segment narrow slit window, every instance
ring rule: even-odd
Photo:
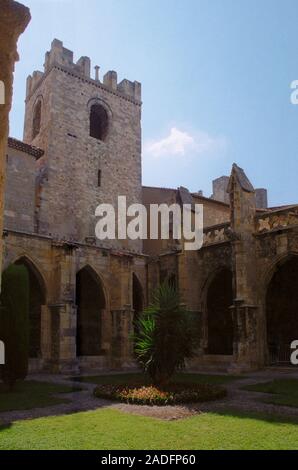
[[[102,178],[101,170],[98,170],[97,181],[97,186],[100,187],[101,187],[101,176]]]
[[[33,119],[32,137],[33,139],[39,134],[41,125],[41,101],[39,100],[35,106],[34,110]]]

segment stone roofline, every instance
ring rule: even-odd
[[[112,247],[102,246],[104,245],[98,245],[71,240],[63,239],[57,239],[50,235],[42,234],[34,232],[29,232],[20,230],[10,229],[4,227],[2,236],[5,238],[10,234],[12,235],[43,240],[48,242],[57,247],[66,247],[68,246],[74,248],[89,248],[94,249],[98,251],[103,251],[109,253],[114,256],[121,257],[127,257],[131,258],[133,257],[150,259],[150,255],[145,253]]]
[[[14,149],[15,149],[28,154],[32,156],[37,160],[38,159],[44,155],[44,150],[40,149],[40,148],[27,144],[24,142],[14,138],[10,137],[8,139],[8,147]]]
[[[286,205],[278,207],[269,208],[264,210],[262,209],[257,210],[257,212],[259,212],[258,216],[260,217],[268,215],[266,216],[269,216],[275,214],[277,214],[289,211],[289,210],[296,209],[298,208],[298,204],[293,204],[291,205]]]
[[[211,198],[206,197],[194,192],[189,192],[190,195],[194,198],[199,199],[203,201],[214,203],[225,207],[230,207],[230,205],[229,204],[222,201]],[[168,188],[164,187],[150,186],[142,185],[142,189],[149,189],[163,191],[171,191],[177,193],[178,193],[180,188]]]
[[[134,104],[141,106],[141,83],[125,79],[118,83],[117,78],[117,72],[113,71],[109,71],[104,75],[102,83],[99,79],[98,66],[95,67],[96,71],[95,78],[91,78],[90,70],[91,66],[90,58],[86,57],[81,57],[75,64],[73,60],[73,52],[63,47],[63,43],[55,38],[51,45],[51,49],[45,56],[44,72],[38,71],[34,71],[32,75],[28,76],[27,81],[26,101],[28,101],[36,89],[40,84],[49,74],[54,68],[75,77],[84,82],[89,83],[101,89],[113,94]]]
[[[219,205],[224,206],[228,208],[230,207],[230,204],[224,202],[219,200],[214,199],[210,197],[210,198],[203,196],[197,193],[191,193],[191,195],[197,199],[201,199],[203,201],[215,203]]]
[[[153,190],[155,189],[169,191],[177,191],[177,188],[173,188],[163,187],[154,186],[142,185],[142,188],[153,189]]]

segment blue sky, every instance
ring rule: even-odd
[[[170,187],[185,186],[194,191],[202,189],[207,197],[212,193],[211,180],[223,174],[229,174],[233,161],[244,168],[255,187],[267,187],[269,191],[269,203],[275,205],[298,202],[297,185],[298,163],[298,107],[290,103],[290,83],[298,78],[298,0],[75,0],[21,0],[31,9],[32,21],[19,42],[20,62],[16,65],[14,99],[10,135],[22,138],[26,75],[37,69],[42,70],[44,55],[54,37],[61,39],[66,47],[74,51],[76,59],[85,54],[91,58],[93,66],[100,65],[102,74],[111,69],[118,71],[118,77],[141,81],[143,88],[143,184]]]

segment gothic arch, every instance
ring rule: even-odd
[[[90,262],[85,263],[87,264],[80,263],[76,270],[76,274],[83,269],[87,269],[96,281],[100,284],[104,294],[106,306],[105,308],[108,309],[110,308],[110,294],[108,289],[107,288],[107,282],[101,271],[97,269],[95,265]]]
[[[85,265],[76,273],[76,294],[77,316],[77,332],[76,336],[77,356],[97,356],[101,355],[102,349],[103,312],[105,311],[107,304],[103,282],[95,270],[89,265]]]
[[[285,254],[280,255],[276,256],[272,259],[263,276],[262,287],[262,294],[264,299],[266,295],[266,291],[270,282],[276,271],[278,269],[290,259],[296,257],[298,258],[298,252],[296,251],[290,251]]]
[[[37,278],[44,293],[45,297],[46,300],[47,296],[47,286],[43,272],[43,271],[40,265],[27,254],[23,254],[18,256],[10,263],[8,264],[23,264],[34,273]]]
[[[291,352],[290,346],[292,341],[298,339],[298,254],[295,252],[289,252],[288,254],[277,258],[267,271],[264,280],[263,301],[265,341],[265,348],[268,364],[289,364]]]
[[[29,256],[23,255],[14,260],[12,264],[22,265],[26,267],[29,277],[29,358],[41,358],[42,354],[42,343],[41,345],[42,337],[41,331],[42,325],[42,306],[46,305],[47,294],[46,285],[44,278],[39,269]]]
[[[219,273],[224,270],[230,270],[231,272],[231,266],[227,264],[221,264],[211,271],[205,276],[200,288],[200,292],[201,306],[202,310],[205,308],[208,291],[209,288],[211,284]]]
[[[229,266],[220,266],[207,277],[203,285],[201,292],[203,319],[203,328],[204,344],[207,354],[222,355],[233,355],[233,326],[232,313],[230,308],[233,304],[233,273]]]

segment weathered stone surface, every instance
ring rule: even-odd
[[[229,181],[226,176],[215,181],[213,198],[207,198],[181,187],[177,189],[141,187],[141,84],[124,80],[118,85],[116,71],[107,72],[102,82],[90,78],[90,58],[83,57],[74,63],[73,54],[55,39],[50,52],[46,54],[44,72],[34,72],[27,82],[25,129],[25,143],[10,139],[8,147],[5,228],[5,252],[3,269],[13,262],[21,262],[28,267],[33,285],[31,296],[36,301],[31,309],[39,323],[32,326],[39,330],[40,352],[31,364],[34,370],[44,369],[59,372],[76,372],[89,369],[126,368],[134,366],[131,338],[134,317],[151,299],[155,288],[164,280],[178,287],[183,302],[196,318],[198,327],[197,353],[190,365],[199,369],[231,370],[236,371],[254,369],[268,364],[270,353],[266,296],[274,273],[289,259],[298,260],[298,206],[258,210],[256,201],[258,194],[242,169],[234,164]],[[201,250],[185,251],[183,240],[151,240],[139,241],[113,240],[101,245],[94,236],[95,221],[94,210],[99,202],[117,204],[117,195],[126,195],[128,204],[135,202],[144,204],[149,212],[150,204],[190,204],[194,218],[194,204],[202,204],[204,208],[204,242]],[[102,103],[105,110],[99,117],[108,117],[108,130],[99,122],[101,140],[90,136],[89,120],[93,103]],[[79,354],[80,344],[78,337],[80,330],[89,332],[82,345],[96,344],[96,354]],[[92,304],[92,318],[88,316],[88,305]],[[82,308],[82,296],[86,300]],[[297,321],[293,332],[298,329]]]
[[[5,90],[5,104],[0,104],[0,234],[2,234],[3,228],[4,191],[5,167],[5,157],[7,144],[8,130],[8,116],[11,108],[12,94],[13,74],[15,61],[18,60],[17,48],[16,46],[19,35],[23,32],[30,20],[30,13],[28,9],[22,5],[12,0],[1,0],[0,19],[1,26],[0,31],[0,81],[4,84]],[[0,238],[0,264],[2,259],[2,235]]]
[[[117,209],[117,195],[127,196],[127,205],[141,201],[141,107],[139,86],[134,83],[126,81],[117,87],[115,74],[110,73],[112,78],[101,83],[90,78],[73,60],[73,53],[63,47],[60,41],[54,39],[51,49],[47,54],[44,72],[36,72],[28,79],[26,105],[24,140],[45,150],[45,155],[38,162],[39,171],[47,176],[40,181],[40,199],[37,216],[39,233],[54,234],[60,238],[72,239],[81,242],[95,234],[95,208],[100,203],[112,204]],[[108,123],[107,137],[103,141],[90,136],[90,114],[92,105],[102,105],[107,115]],[[139,252],[143,249],[140,241],[115,240],[106,242],[109,246],[128,248]],[[33,131],[34,114],[37,103],[41,103],[41,115],[40,132],[34,136]],[[100,188],[98,184],[98,171],[101,171]]]

